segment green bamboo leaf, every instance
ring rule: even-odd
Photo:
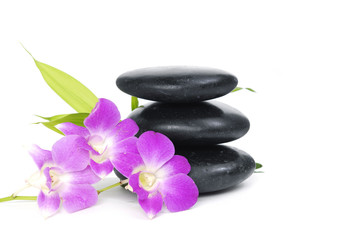
[[[245,89],[252,92],[256,92],[256,91],[250,88],[247,88],[237,87],[230,92],[236,92],[240,90]]]
[[[59,119],[68,115],[70,114],[60,114],[62,115],[57,115],[50,117],[45,117],[37,115],[34,115],[45,120],[49,121],[53,121]]]
[[[37,116],[43,119],[48,120],[48,122],[38,122],[34,124],[41,124],[50,129],[60,134],[64,135],[60,130],[56,128],[56,125],[66,122],[70,122],[79,126],[85,127],[84,126],[84,119],[90,114],[88,113],[77,113],[73,114],[66,114],[58,115],[51,117],[47,117]]]
[[[243,89],[244,88],[238,87],[237,87],[230,92],[236,92]]]
[[[139,102],[137,97],[132,96],[131,99],[131,107],[132,111],[139,107]]]
[[[250,88],[244,88],[252,92],[256,92],[256,91]]]
[[[258,163],[256,163],[256,169],[262,168],[264,166],[262,164]]]
[[[60,130],[55,127],[55,125],[50,122],[39,122],[34,124],[41,124],[46,127],[53,131],[62,135],[64,135]]]
[[[24,48],[30,55],[33,59],[36,65],[40,71],[44,79],[49,86],[66,102],[79,113],[90,113],[95,106],[98,101],[98,99],[92,92],[76,79],[58,69],[44,63],[37,61],[31,54],[31,53]]]

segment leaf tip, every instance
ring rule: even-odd
[[[231,92],[235,92],[243,89],[244,88],[238,87],[234,88]]]
[[[139,106],[139,102],[137,97],[131,96],[131,108],[133,112],[136,108],[140,107]]]
[[[254,168],[258,169],[263,167],[263,165],[259,163],[256,163],[256,167]]]
[[[246,88],[247,90],[255,93],[257,92],[251,88]]]
[[[29,52],[21,42],[19,42],[20,44],[28,54],[32,57],[34,61],[36,61],[32,54]]]

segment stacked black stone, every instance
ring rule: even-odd
[[[190,161],[191,169],[189,176],[195,181],[200,193],[219,191],[233,186],[247,179],[255,171],[255,163],[251,156],[245,152],[236,148],[218,144],[232,141],[242,137],[248,132],[250,125],[249,120],[239,111],[223,103],[215,101],[205,101],[223,96],[231,92],[237,85],[238,81],[236,77],[224,71],[212,68],[194,67],[185,67],[159,67],[139,69],[125,73],[118,77],[116,82],[119,89],[126,93],[139,98],[156,101],[143,107],[136,109],[128,116],[137,123],[140,129],[138,136],[147,131],[156,131],[164,134],[175,144],[176,154],[184,156]],[[120,173],[116,171],[117,176],[123,179]]]

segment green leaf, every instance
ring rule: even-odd
[[[79,126],[85,127],[84,126],[84,119],[90,114],[88,113],[77,113],[73,114],[66,114],[58,115],[51,117],[47,117],[37,116],[43,119],[48,120],[48,122],[38,122],[34,124],[42,124],[46,127],[60,134],[64,135],[60,130],[55,127],[57,125],[61,123],[68,122],[70,122]]]
[[[250,88],[244,88],[250,91],[255,93],[256,91]]]
[[[262,171],[254,171],[254,173],[265,173]]]
[[[55,131],[55,132],[60,134],[63,135],[64,135],[60,130],[55,127],[55,125],[50,122],[38,122],[33,124],[41,124],[50,129],[51,130]]]
[[[264,166],[262,164],[258,163],[256,163],[256,169],[262,168]]]
[[[33,59],[36,65],[40,71],[44,79],[49,86],[66,102],[79,113],[90,113],[95,106],[98,101],[98,99],[92,92],[76,79],[58,69],[44,63],[38,61],[24,48],[30,55]]]
[[[244,88],[238,87],[237,87],[230,92],[236,92],[243,89]]]
[[[131,107],[132,111],[139,107],[139,102],[137,97],[132,96],[131,99]]]
[[[237,87],[230,92],[236,92],[240,90],[245,89],[252,92],[256,92],[256,91],[250,88],[245,88]]]
[[[34,115],[45,120],[49,121],[53,121],[66,116],[70,114],[60,114],[62,115],[57,115],[50,117],[43,117],[38,115]]]

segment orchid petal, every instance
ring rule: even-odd
[[[103,162],[99,163],[98,163],[93,160],[90,160],[90,165],[95,174],[99,176],[100,178],[104,178],[106,176],[111,172],[112,172],[113,168],[114,168],[113,165],[109,159],[108,159]]]
[[[139,130],[139,128],[135,121],[132,119],[128,118],[123,120],[119,123],[117,124],[115,128],[112,132],[111,136],[114,140],[112,141],[116,142],[121,141],[127,138],[133,137]]]
[[[58,124],[56,127],[62,132],[65,134],[63,135],[78,135],[83,137],[86,138],[89,136],[89,132],[88,129],[85,128],[69,122],[65,122],[65,123]]]
[[[139,171],[144,169],[144,163],[140,155],[139,154],[129,153],[117,153],[117,154],[113,156],[112,161],[114,167],[123,175],[128,178],[138,169]]]
[[[140,154],[147,168],[155,172],[157,170],[165,163],[173,157],[175,152],[174,146],[172,142],[165,135],[151,131],[147,131],[140,136],[137,145]]]
[[[110,152],[111,150],[111,155],[118,153],[132,153],[139,154],[137,147],[137,144],[138,138],[134,137],[129,137],[131,138],[128,138],[116,143],[115,145],[111,145],[109,148]]]
[[[178,174],[168,178],[163,179],[158,189],[162,193],[164,202],[170,212],[176,212],[186,210],[192,207],[196,203],[199,194],[198,189],[194,182],[188,175],[184,174]]]
[[[138,199],[139,203],[148,216],[148,217],[152,219],[155,215],[161,211],[163,204],[163,202],[162,195],[157,191],[148,196],[147,198],[143,199],[140,198]]]
[[[175,155],[159,169],[156,173],[157,177],[160,178],[164,178],[181,173],[186,174],[190,173],[191,167],[188,161],[185,157],[179,155]]]
[[[110,131],[119,123],[120,119],[120,114],[115,104],[109,100],[102,98],[100,98],[98,103],[97,103],[95,107],[89,115],[84,121],[84,125],[85,125],[92,135],[94,134],[103,136]]]
[[[80,184],[92,184],[96,183],[102,179],[95,174],[90,166],[89,166],[83,170],[74,172],[70,172],[65,174],[61,176],[61,181],[65,183]]]
[[[30,148],[29,153],[40,170],[42,168],[44,164],[53,162],[52,157],[51,151],[45,150],[41,148],[37,145],[34,145]]]
[[[48,194],[46,194],[42,191],[41,190],[38,196],[37,201],[37,202],[42,215],[46,218],[56,213],[60,206],[60,198],[58,193],[56,192],[52,192]]]
[[[98,195],[97,190],[90,185],[86,184],[74,185],[76,184],[68,184],[63,187],[59,193],[63,201],[63,206],[66,211],[72,213],[92,206],[95,205],[98,199]]]
[[[51,189],[52,185],[52,180],[50,174],[50,167],[46,167],[45,169],[44,167],[43,173],[46,179],[46,183],[45,184],[49,190]]]
[[[52,151],[52,155],[55,163],[60,167],[66,171],[79,171],[85,169],[89,163],[90,157],[89,151],[91,148],[83,137],[74,135],[70,135],[62,138],[53,145]]]
[[[143,189],[140,185],[139,180],[139,176],[141,172],[138,172],[138,173],[131,175],[129,179],[129,184],[132,188],[134,193],[135,192],[137,194],[139,199],[144,199],[148,197],[149,193],[149,192]]]

